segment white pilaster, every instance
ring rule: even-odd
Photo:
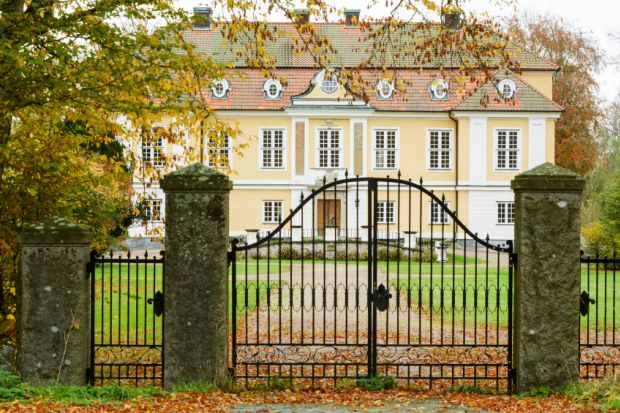
[[[546,119],[538,117],[529,117],[528,163],[528,169],[533,168],[545,162],[546,162]]]
[[[470,157],[469,162],[469,183],[472,185],[486,185],[487,179],[487,116],[473,116],[470,118],[469,137],[470,142],[469,149]]]

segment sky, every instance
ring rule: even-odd
[[[620,0],[516,0],[517,12],[542,13],[547,13],[562,17],[566,21],[588,33],[602,48],[608,58],[616,57],[616,60],[620,60],[620,40],[612,40],[609,36],[611,32],[620,34]],[[620,94],[620,65],[606,64],[603,70],[596,76],[600,86],[600,96],[610,102]],[[514,7],[501,7],[497,5],[497,0],[469,0],[466,7],[480,12],[487,11],[490,16],[507,16],[514,13]],[[341,7],[352,8],[360,8],[362,14],[368,13],[367,6],[368,2],[363,0],[339,0],[331,2]],[[209,5],[209,0],[178,0],[178,4],[189,11],[194,6]],[[382,4],[389,0],[379,0],[380,5],[373,7],[373,15],[378,16],[387,9]],[[283,20],[277,16],[275,20]]]

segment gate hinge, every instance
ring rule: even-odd
[[[234,253],[233,251],[229,251],[227,254],[227,265],[229,268],[231,264],[234,257],[233,255]]]
[[[229,367],[228,370],[229,377],[233,379],[235,378],[236,372],[234,367]]]
[[[516,253],[512,253],[510,259],[511,263],[516,267],[518,262],[518,257]]]
[[[93,260],[92,259],[88,261],[86,265],[86,278],[88,279],[90,276],[93,271],[94,273],[94,269],[95,265]]]
[[[88,367],[85,372],[86,376],[86,383],[91,383],[91,375],[92,371],[90,367]]]

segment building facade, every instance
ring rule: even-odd
[[[466,81],[455,84],[459,73],[430,66],[416,69],[394,68],[389,78],[377,70],[362,71],[362,77],[375,87],[369,101],[354,98],[334,74],[316,68],[308,56],[294,54],[288,47],[273,47],[278,63],[272,78],[266,79],[258,70],[244,69],[241,61],[234,64],[245,73],[241,78],[231,69],[230,75],[213,83],[206,99],[220,118],[236,122],[242,135],[236,138],[248,146],[239,154],[233,152],[231,140],[225,138],[215,147],[209,147],[204,162],[209,163],[215,157],[226,158],[234,188],[231,194],[231,235],[243,235],[255,230],[270,231],[314,189],[320,187],[323,181],[355,176],[385,177],[401,175],[402,179],[423,180],[425,187],[445,196],[448,205],[471,230],[498,240],[512,239],[514,200],[509,184],[515,175],[545,162],[554,162],[555,123],[563,111],[552,99],[552,85],[555,66],[523,50],[519,50],[520,73],[499,69],[487,82]],[[327,226],[354,228],[356,222],[346,222],[345,208],[357,200],[363,212],[365,197],[338,190],[326,204],[317,205],[313,216],[304,216],[320,232]],[[161,226],[165,216],[164,195],[156,183],[148,188],[136,175],[135,190],[144,193],[150,214],[150,223],[130,228],[131,237],[147,237],[151,228]],[[356,58],[354,41],[360,29],[345,24],[326,23],[316,25],[332,39],[339,51],[340,64],[353,66]],[[186,34],[198,50],[224,61],[235,61],[234,53],[226,51],[221,33],[207,25]],[[415,230],[422,236],[445,218],[431,204],[422,206],[423,225]],[[158,151],[174,151],[160,141],[143,144],[141,156],[157,167]],[[382,200],[383,192],[379,187],[379,203],[384,213],[384,224],[395,224],[397,206],[394,200]],[[405,82],[405,91],[395,89],[395,77]]]

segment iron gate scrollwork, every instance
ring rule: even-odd
[[[397,178],[349,178],[345,173],[345,179],[324,182],[321,187],[300,195],[298,206],[271,231],[243,242],[233,241],[231,250],[232,304],[232,365],[237,379],[246,382],[271,379],[305,381],[311,384],[384,375],[393,377],[403,384],[492,386],[510,390],[511,374],[512,277],[515,260],[512,243],[496,244],[471,232],[449,207],[454,200],[436,194],[419,183]]]

